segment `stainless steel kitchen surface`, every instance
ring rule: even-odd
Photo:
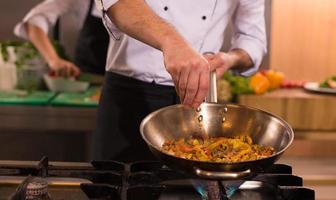
[[[95,126],[96,108],[81,108],[41,106],[0,106],[0,144],[1,148],[6,150],[0,151],[0,159],[5,160],[39,160],[43,155],[48,155],[51,160],[58,161],[87,161],[91,159],[90,155],[91,145],[91,139]]]

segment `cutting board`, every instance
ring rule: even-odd
[[[29,93],[25,91],[19,91],[15,90],[17,91],[0,91],[0,105],[47,105],[50,101],[55,95],[55,93],[54,92],[44,91],[34,91]]]
[[[90,87],[86,92],[80,93],[60,93],[51,101],[51,105],[58,106],[68,106],[87,107],[94,107],[98,106],[99,100],[100,99],[96,97],[100,95],[100,92],[101,88],[99,87]]]

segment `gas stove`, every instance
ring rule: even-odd
[[[125,163],[114,161],[94,161],[86,163],[51,162],[45,157],[38,161],[0,161],[0,200],[10,198],[14,199],[20,191],[20,184],[29,177],[43,177],[48,183],[49,194],[53,200],[69,199],[80,200],[92,199],[121,200],[192,200],[223,200],[230,199],[234,200],[238,199],[261,200],[267,199],[282,200],[309,200],[314,199],[314,191],[304,187],[302,178],[292,174],[292,167],[282,164],[275,164],[267,170],[249,179],[233,181],[212,181],[194,178],[191,178],[183,174],[168,168],[158,161],[141,161],[129,163]]]

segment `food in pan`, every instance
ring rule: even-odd
[[[251,137],[247,136],[237,136],[233,138],[222,137],[208,138],[189,138],[185,139],[183,138],[176,140],[167,140],[162,146],[162,150],[167,153],[171,155],[187,159],[199,161],[220,162],[237,162],[244,161],[255,160],[271,156],[276,153],[273,147],[267,146],[261,146],[257,144],[253,144]]]

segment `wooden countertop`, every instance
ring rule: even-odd
[[[297,130],[310,130],[325,131],[336,130],[336,96],[332,95],[313,93],[309,93],[302,89],[280,89],[261,95],[241,95],[238,100],[240,104],[251,106],[270,112],[281,117],[292,125],[293,128]]]
[[[294,129],[302,131],[308,130],[311,131],[332,131],[336,132],[336,96],[323,94],[309,93],[301,89],[280,89],[261,95],[242,95],[237,99],[240,104],[251,106],[270,112],[282,118],[291,124]],[[83,131],[94,130],[95,124],[96,108],[57,107],[49,106],[0,106],[0,129],[27,129],[48,130],[59,131],[57,130],[78,131]]]

